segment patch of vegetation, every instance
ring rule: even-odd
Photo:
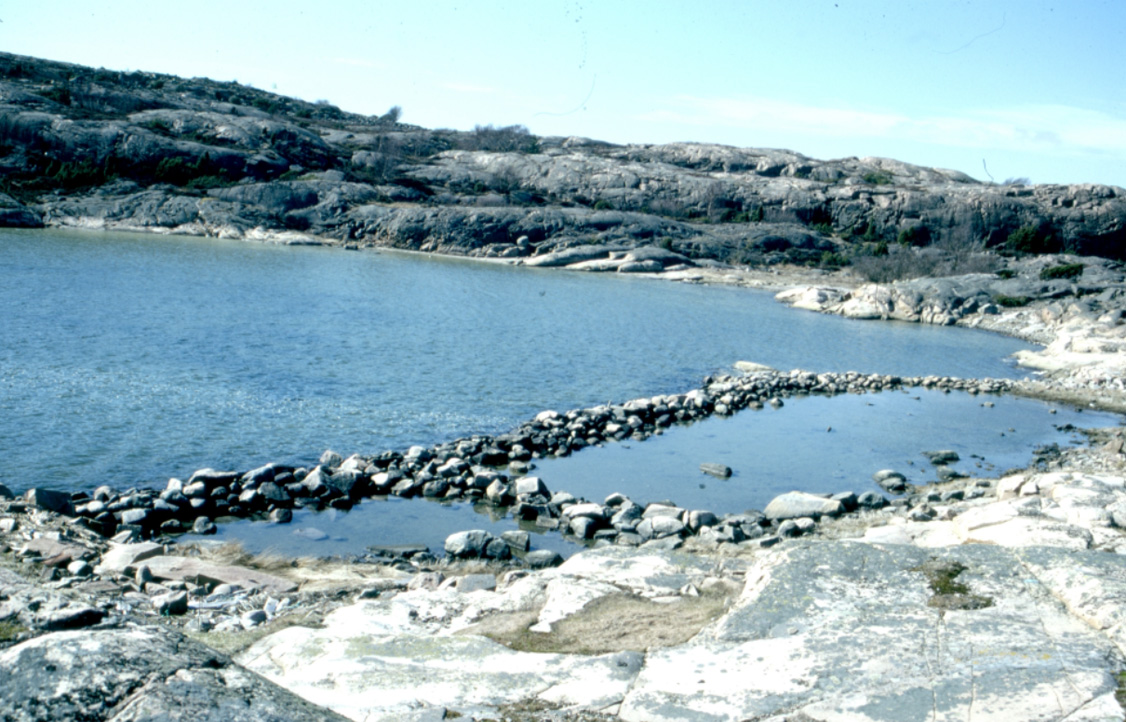
[[[843,254],[831,251],[823,251],[820,257],[818,266],[823,269],[828,270],[838,270],[843,267],[850,265],[851,262],[849,258]]]
[[[1048,226],[1025,225],[1011,232],[1008,236],[1005,243],[1005,249],[1015,253],[1041,254],[1048,253],[1055,253],[1061,251],[1061,244],[1055,233]]]
[[[832,224],[827,222],[814,223],[811,227],[815,232],[828,236],[832,235],[834,231]]]
[[[762,222],[764,215],[764,211],[762,206],[757,206],[751,210],[742,210],[731,214],[728,220],[735,223]]]
[[[236,180],[227,169],[218,166],[206,151],[203,155],[193,161],[189,161],[182,157],[168,157],[161,159],[152,173],[152,181],[159,183],[166,183],[187,188],[204,189],[229,185]]]
[[[182,630],[186,636],[199,642],[210,648],[231,656],[238,654],[266,636],[293,626],[303,626],[311,628],[320,628],[322,619],[298,618],[297,613],[271,620],[250,629],[226,632],[201,632]]]
[[[976,610],[990,607],[994,604],[992,598],[972,594],[968,586],[956,580],[967,568],[958,561],[941,561],[933,559],[909,570],[924,574],[933,593],[927,605],[942,610]]]
[[[1016,272],[1011,269],[1002,269],[995,271],[998,278],[1006,280],[1014,278],[1016,276]]]
[[[251,105],[256,108],[270,114],[277,114],[286,110],[286,104],[279,99],[274,97],[262,96],[258,96],[252,99]]]
[[[704,626],[720,616],[726,607],[728,595],[718,592],[704,592],[700,597],[685,597],[671,606],[631,595],[611,595],[591,602],[579,612],[552,625],[552,631],[548,633],[531,632],[527,627],[536,620],[536,614],[493,615],[465,631],[471,634],[483,634],[508,647],[520,651],[595,655],[626,650],[638,651],[681,644],[697,634]]]
[[[464,134],[458,139],[458,144],[462,149],[501,152],[537,153],[541,150],[538,139],[532,135],[526,126],[516,125],[496,127],[490,124],[485,126],[477,125],[472,132]]]
[[[53,86],[39,93],[40,96],[48,99],[61,105],[68,106],[72,105],[72,96],[70,88],[66,85],[57,86]]]
[[[924,247],[929,245],[931,241],[931,231],[927,226],[920,224],[905,228],[898,233],[896,241],[899,245],[904,246]]]
[[[610,201],[603,199],[599,199],[592,206],[593,210],[615,210],[614,205]]]
[[[172,126],[165,120],[158,118],[152,118],[140,124],[142,127],[162,135],[171,135],[173,132]]]
[[[868,172],[861,177],[863,181],[871,185],[888,185],[894,182],[893,176],[885,171],[877,171],[875,172]]]
[[[992,298],[993,302],[999,306],[1012,308],[1025,306],[1032,300],[1026,296],[1010,296],[1002,294],[995,294]]]
[[[1041,270],[1039,276],[1041,280],[1066,279],[1074,279],[1081,276],[1085,266],[1081,263],[1071,263],[1048,267]]]
[[[18,640],[22,634],[26,633],[28,629],[17,622],[9,621],[0,621],[0,643],[14,642]]]

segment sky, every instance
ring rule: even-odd
[[[141,70],[228,80],[309,100],[326,100],[347,111],[376,115],[400,105],[403,122],[434,128],[470,129],[477,125],[524,125],[537,135],[583,136],[618,143],[694,142],[788,149],[819,159],[876,156],[959,170],[983,181],[1026,178],[1036,183],[1101,183],[1126,187],[1126,3],[1121,0],[933,0],[632,1],[520,0],[307,1],[195,0],[191,3],[120,0],[0,0],[0,51],[117,70]]]

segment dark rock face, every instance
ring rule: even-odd
[[[118,720],[188,719],[218,721],[301,720],[344,720],[339,715],[313,705],[237,665],[224,656],[169,629],[160,627],[139,626],[116,629],[70,631],[39,636],[0,652],[0,705],[6,719],[15,722],[44,722],[63,719]]]
[[[331,242],[526,260],[539,265],[589,264],[585,270],[652,273],[706,258],[727,262],[819,262],[823,254],[882,241],[956,249],[1005,244],[1020,229],[1019,250],[1126,258],[1126,190],[1100,185],[1001,186],[979,182],[959,172],[920,167],[882,158],[819,160],[788,151],[685,143],[619,146],[577,138],[537,138],[517,129],[492,129],[504,142],[480,132],[434,131],[398,123],[393,117],[365,117],[237,85],[146,73],[120,73],[0,53],[0,165],[8,185],[0,201],[0,226],[74,225],[101,228],[125,227],[244,237],[295,230],[288,242]],[[643,246],[641,255],[619,257]]]

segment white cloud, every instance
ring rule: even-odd
[[[669,108],[644,114],[639,119],[643,121],[701,126],[728,126],[761,132],[782,133],[796,138],[803,136],[838,138],[878,138],[945,146],[1043,153],[1081,153],[1126,154],[1126,120],[1097,111],[1074,107],[1034,105],[988,110],[971,110],[956,114],[931,116],[913,116],[901,113],[817,106],[762,98],[706,98],[691,96],[678,96],[671,99]]]

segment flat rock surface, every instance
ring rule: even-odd
[[[925,550],[901,545],[882,546],[836,542],[798,544],[752,568],[742,598],[730,613],[686,645],[653,651],[620,708],[622,720],[682,720],[765,719],[801,711],[806,719],[892,720],[921,719],[1028,720],[1121,719],[1123,712],[1115,700],[1114,665],[1122,662],[1121,652],[1111,640],[1069,614],[1010,549],[980,545]],[[927,567],[966,568],[956,579],[970,589],[968,595],[937,595],[928,578]],[[975,596],[990,601],[983,609],[958,609],[958,597]],[[1126,570],[1126,561],[1105,554],[1118,577]]]
[[[974,544],[924,548],[904,544],[794,540],[763,554],[745,571],[745,586],[729,608],[684,641],[594,655],[517,651],[482,634],[500,623],[527,626],[579,618],[624,592],[668,604],[662,617],[670,626],[708,575],[706,559],[682,554],[603,549],[577,554],[558,569],[524,577],[495,591],[415,590],[389,599],[352,605],[328,616],[322,629],[289,628],[266,638],[240,656],[239,662],[307,698],[355,719],[389,720],[428,709],[486,718],[496,706],[524,700],[605,712],[624,720],[732,720],[755,719],[850,720],[1121,720],[1116,673],[1123,665],[1120,602],[1126,592],[1126,558],[1105,552]]]
[[[243,587],[255,587],[282,593],[297,590],[295,582],[263,572],[242,567],[216,564],[192,558],[171,556],[159,556],[147,559],[143,562],[157,578],[171,580],[187,580],[199,583],[219,583],[237,584]]]
[[[327,710],[317,708],[293,694],[236,665],[227,658],[166,628],[145,626],[124,629],[60,632],[35,638],[0,652],[0,717],[7,722],[44,722],[68,719],[96,722],[103,720],[116,722],[183,719],[198,722],[247,722],[295,720],[333,720],[344,719]]]

